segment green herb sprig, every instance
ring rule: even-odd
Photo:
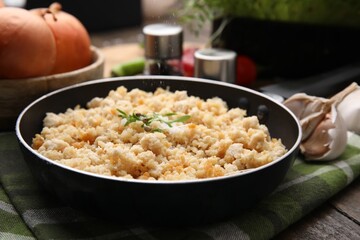
[[[172,124],[176,122],[185,122],[191,117],[190,115],[186,115],[180,116],[181,117],[175,119],[169,120],[164,119],[164,117],[167,117],[177,115],[176,113],[170,113],[162,114],[154,113],[151,115],[147,115],[139,113],[135,113],[129,114],[119,109],[116,110],[120,113],[119,114],[118,116],[126,120],[125,126],[127,126],[132,123],[139,121],[143,122],[142,127],[143,127],[145,131],[154,132],[163,132],[163,129],[155,128],[157,129],[152,129],[150,126],[152,122],[157,121],[163,123],[164,123],[170,127],[172,127]]]

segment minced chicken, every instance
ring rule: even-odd
[[[246,116],[246,111],[239,108],[228,109],[227,104],[221,99],[216,97],[204,100],[194,96],[188,96],[187,91],[177,91],[173,92],[159,87],[155,92],[147,92],[137,89],[129,91],[124,87],[119,87],[115,90],[110,91],[107,97],[103,98],[97,97],[88,102],[86,109],[78,106],[63,113],[47,113],[42,132],[34,137],[32,146],[42,155],[59,163],[81,170],[97,174],[127,178],[157,180],[178,180],[210,178],[234,174],[239,171],[258,167],[268,163],[280,157],[287,151],[279,139],[271,138],[265,125],[260,124],[256,116]]]

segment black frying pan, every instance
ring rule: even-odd
[[[19,115],[16,126],[16,133],[25,158],[33,174],[45,188],[54,194],[65,203],[94,215],[119,220],[123,220],[128,223],[143,222],[174,224],[204,223],[232,216],[251,206],[270,193],[280,184],[297,154],[301,138],[301,129],[295,116],[286,108],[265,95],[249,89],[230,84],[215,81],[181,77],[149,76],[117,78],[93,81],[58,90],[42,97],[32,103]],[[178,90],[187,90],[188,94],[206,98],[218,96],[226,101],[230,107],[240,106],[247,109],[249,115],[258,115],[262,123],[266,124],[272,137],[280,138],[289,151],[284,156],[264,166],[230,176],[209,179],[169,182],[163,181],[125,180],[97,175],[81,171],[57,164],[40,155],[31,148],[32,137],[42,129],[42,122],[46,112],[63,112],[69,107],[73,107],[78,104],[83,105],[94,97],[105,97],[109,91],[122,85],[129,89],[138,88],[147,91],[153,91],[158,87],[169,87],[171,91]]]

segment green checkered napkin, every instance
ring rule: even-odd
[[[85,215],[69,207],[62,205],[41,189],[32,177],[25,163],[13,132],[0,133],[0,180],[1,184],[0,191],[0,239],[130,239],[226,239],[268,239],[274,236],[301,218],[352,182],[360,173],[360,137],[354,134],[349,134],[349,139],[347,149],[338,160],[327,163],[306,163],[298,158],[283,182],[272,194],[262,201],[254,208],[247,211],[240,216],[210,225],[174,229],[157,227],[157,228],[138,225],[130,226],[124,226],[99,220]]]

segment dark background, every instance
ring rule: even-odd
[[[129,1],[113,0],[60,0],[55,2],[61,3],[63,10],[77,17],[84,25],[90,33],[95,32],[111,30],[135,26],[139,26],[142,22],[141,0],[133,0]],[[52,3],[56,1],[52,0],[27,0],[25,8],[30,9],[42,7],[48,7]]]

